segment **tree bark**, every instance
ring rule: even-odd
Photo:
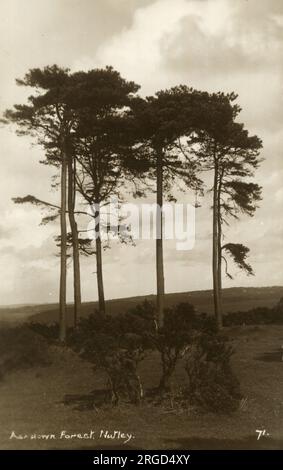
[[[220,329],[223,325],[223,312],[222,293],[222,259],[221,240],[221,234],[219,234],[218,253],[218,288],[219,294],[218,292],[219,302],[219,316],[221,319],[219,322]]]
[[[62,159],[61,164],[61,207],[60,214],[61,236],[60,266],[60,287],[59,300],[60,304],[59,323],[59,339],[63,344],[66,340],[67,323],[66,320],[66,292],[67,270],[67,237],[66,214],[66,210],[67,168],[67,161],[65,149],[62,149],[61,154]]]
[[[163,363],[163,369],[158,388],[161,393],[166,392],[170,392],[172,387],[171,380],[172,382],[172,377],[175,369],[176,363],[170,363],[172,364],[167,364],[166,367]]]
[[[220,178],[218,189],[218,212],[217,216],[218,220],[218,282],[219,310],[219,328],[222,328],[223,324],[223,312],[222,291],[222,234],[221,213],[221,200],[220,202],[221,192],[222,178]]]
[[[102,266],[102,246],[100,230],[100,209],[97,204],[95,216],[96,228],[95,226],[96,236],[96,264],[97,282],[98,296],[99,310],[100,314],[105,315],[106,311],[104,291],[103,275]]]
[[[162,212],[163,204],[163,152],[161,148],[157,148],[157,153],[157,201],[156,224],[156,269],[157,291],[157,315],[158,327],[162,328],[164,324],[164,295],[165,291],[164,284],[164,274],[163,251],[163,216]]]
[[[219,331],[222,327],[222,319],[220,311],[219,285],[219,244],[218,221],[218,164],[216,159],[215,162],[214,176],[213,199],[213,245],[212,260],[213,282],[214,308],[215,317],[216,321],[217,328]]]
[[[73,277],[74,299],[74,329],[77,325],[77,320],[81,310],[81,291],[80,268],[79,241],[77,225],[74,213],[75,207],[75,181],[73,163],[72,159],[69,154],[68,163],[68,205],[69,221],[71,230],[72,240],[73,262]]]

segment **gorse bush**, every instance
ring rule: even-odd
[[[116,317],[102,316],[98,313],[80,321],[77,329],[70,338],[69,343],[73,349],[77,351],[81,357],[93,363],[96,368],[103,369],[107,374],[110,387],[112,403],[117,404],[122,397],[125,397],[133,403],[138,403],[143,396],[143,387],[139,376],[137,372],[137,366],[144,358],[146,351],[152,348],[150,338],[154,324],[151,320],[145,319],[142,313],[142,306],[136,310]]]
[[[48,342],[58,342],[59,327],[58,323],[46,324],[41,323],[32,321],[34,322],[32,322],[28,323],[28,326],[31,330],[45,338]]]
[[[156,308],[154,303],[150,301],[146,300],[144,300],[144,301],[129,309],[127,313],[136,316],[136,318],[143,319],[143,320],[149,322],[145,325],[147,329],[155,329],[156,327],[155,319],[156,315]]]
[[[204,314],[197,314],[193,305],[189,303],[181,303],[165,311],[164,318],[164,327],[156,332],[154,340],[156,349],[160,352],[162,364],[162,373],[159,386],[160,391],[171,391],[171,381],[177,365],[184,357],[189,349],[191,348],[199,334],[203,332],[209,332],[212,334],[216,330],[215,319]]]
[[[164,327],[156,331],[153,340],[156,348],[160,353],[162,365],[162,374],[160,379],[159,388],[162,392],[171,390],[171,379],[178,363],[185,354],[187,349],[193,340],[197,323],[197,319],[194,308],[191,304],[182,303],[170,309],[166,309],[164,313]]]
[[[232,370],[230,360],[234,350],[227,344],[227,340],[221,336],[209,333],[201,333],[196,340],[186,355],[185,369],[187,373],[188,383],[185,389],[185,395],[191,404],[195,404],[210,411],[219,412],[230,412],[235,411],[238,407],[241,399],[240,386],[238,381]]]
[[[31,368],[37,366],[46,366],[50,364],[51,360],[49,352],[49,347],[46,341],[40,336],[31,331],[28,327],[21,325],[23,326],[11,327],[2,327],[0,330],[0,378],[3,378],[7,374],[16,370]]]

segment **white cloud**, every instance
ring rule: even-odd
[[[134,80],[141,82],[143,86],[143,91],[152,92],[154,88],[154,83],[166,82],[166,76],[163,81],[160,68],[162,64],[161,44],[163,40],[177,34],[181,18],[193,11],[193,5],[185,0],[159,0],[145,8],[141,8],[135,11],[131,26],[99,47],[95,57],[87,57],[75,61],[74,66],[76,69],[85,68],[91,68],[95,66],[103,66],[111,64],[119,70],[124,75]]]
[[[1,20],[3,40],[1,46],[2,91],[0,105],[2,109],[16,102],[23,102],[28,94],[14,84],[14,79],[22,75],[31,67],[57,63],[77,69],[113,65],[125,77],[142,85],[142,94],[150,94],[159,89],[182,83],[209,90],[237,91],[243,111],[240,117],[251,131],[263,138],[265,160],[258,174],[258,182],[264,186],[264,198],[255,218],[232,224],[227,234],[233,241],[241,241],[249,245],[257,277],[247,279],[239,274],[234,284],[282,284],[282,219],[283,77],[282,70],[283,40],[283,3],[278,0],[147,0],[123,1],[107,0],[49,0],[3,0],[4,10]],[[58,194],[49,194],[50,178],[54,171],[38,164],[43,152],[37,147],[30,148],[30,140],[17,137],[11,132],[1,129],[0,140],[2,159],[0,178],[1,242],[0,253],[5,279],[0,288],[3,302],[38,301],[56,298],[58,286],[58,260],[52,258],[53,248],[52,236],[57,227],[38,227],[42,215],[36,208],[14,206],[10,197],[31,193],[44,198],[58,198]],[[154,244],[140,242],[136,248],[116,247],[105,253],[105,281],[107,297],[132,295],[153,292],[155,283]],[[166,281],[168,291],[207,288],[211,286],[210,258],[211,254],[210,234],[211,221],[210,203],[207,199],[204,207],[197,212],[197,240],[195,250],[176,256],[170,246],[166,246]],[[95,259],[83,260],[83,297],[89,300],[95,298]]]

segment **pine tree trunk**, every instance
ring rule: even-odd
[[[77,225],[75,218],[74,212],[75,208],[75,190],[74,186],[75,182],[73,164],[72,160],[69,155],[68,162],[68,205],[69,221],[71,230],[72,238],[73,262],[73,277],[74,299],[74,327],[76,328],[77,324],[77,320],[81,310],[81,291],[80,268],[79,241]]]
[[[175,364],[171,363],[173,364],[167,364],[165,368],[163,363],[163,369],[162,376],[161,376],[158,388],[161,393],[166,392],[166,391],[169,392],[171,391],[171,384],[172,378],[175,368]]]
[[[158,327],[162,329],[164,322],[164,295],[165,291],[164,284],[164,274],[163,251],[163,218],[162,214],[163,200],[163,156],[162,149],[158,149],[157,152],[157,202],[156,225],[156,269],[157,291],[157,313]]]
[[[63,344],[66,340],[66,332],[67,328],[66,315],[66,292],[67,270],[67,237],[66,214],[66,206],[67,172],[67,164],[66,153],[63,148],[61,155],[62,155],[61,170],[61,209],[60,214],[61,236],[60,268],[60,289],[59,300],[60,304],[59,323],[59,339]]]
[[[99,310],[100,314],[105,315],[106,311],[104,291],[103,275],[102,266],[102,246],[100,230],[100,209],[96,209],[95,217],[96,225],[96,266],[97,280],[98,296]]]
[[[218,275],[219,307],[219,318],[220,316],[221,320],[219,323],[219,327],[222,328],[223,324],[223,312],[222,291],[222,251],[221,247],[222,241],[222,232],[221,217],[220,196],[221,187],[219,184],[218,195]]]
[[[221,248],[221,243],[219,243],[219,247],[218,254],[219,258],[218,259],[218,287],[219,295],[218,293],[219,301],[219,316],[221,317],[221,321],[220,322],[222,328],[223,324],[223,312],[222,293],[222,267]]]
[[[214,176],[213,199],[213,248],[212,259],[213,281],[214,309],[217,328],[219,331],[222,327],[222,321],[220,309],[219,286],[219,254],[218,221],[218,165],[216,161],[215,165]]]

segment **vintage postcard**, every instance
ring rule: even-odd
[[[130,465],[128,450],[148,451],[146,459],[140,453],[140,464],[189,464],[189,451],[214,450],[283,450],[283,211],[283,161],[283,1],[273,0],[1,0],[1,54],[0,137],[1,146],[0,197],[0,450],[84,450],[93,452],[92,465]]]

